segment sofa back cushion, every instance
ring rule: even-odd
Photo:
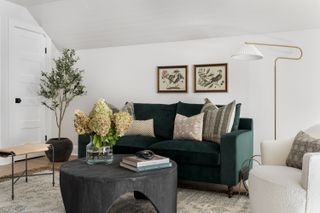
[[[172,139],[173,137],[174,123],[176,112],[177,104],[169,104],[171,105],[164,104],[160,104],[138,103],[134,103],[134,109],[135,119],[138,120],[143,120],[154,119],[154,131],[157,138],[166,139]]]
[[[188,103],[178,102],[177,105],[177,114],[180,114],[189,117],[196,115],[200,113],[203,106],[203,104],[196,104]]]
[[[203,106],[203,104],[198,104],[188,103],[178,102],[177,105],[177,113],[188,117],[201,113],[201,110]],[[236,106],[236,108],[234,120],[231,132],[232,131],[238,130],[240,121],[240,115],[241,107],[241,103],[237,103]],[[217,105],[219,108],[225,105]]]

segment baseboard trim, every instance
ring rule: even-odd
[[[0,166],[7,165],[11,163],[11,159],[8,157],[6,158],[0,158]]]

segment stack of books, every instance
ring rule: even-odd
[[[154,155],[154,156],[152,159],[148,160],[141,158],[136,157],[138,156],[132,156],[124,157],[120,163],[120,166],[133,171],[138,172],[147,171],[151,170],[167,168],[172,166],[172,165],[169,158],[163,157],[158,155]]]

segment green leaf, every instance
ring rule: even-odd
[[[104,145],[102,145],[102,140],[101,136],[98,135],[94,135],[93,138],[93,145],[98,148],[100,148]]]
[[[74,67],[80,58],[76,56],[74,49],[64,49],[61,56],[53,60],[55,64],[51,71],[45,72],[41,71],[40,88],[37,95],[44,97],[45,101],[41,101],[43,105],[51,110],[55,111],[56,120],[56,124],[59,129],[61,129],[62,121],[64,117],[65,110],[69,104],[76,96],[80,96],[86,94],[86,90],[83,84],[83,79],[82,75],[84,71]]]

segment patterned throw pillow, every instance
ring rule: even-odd
[[[133,118],[134,119],[135,119],[134,108],[134,103],[132,102],[126,102],[125,106],[120,110],[123,112],[128,112]]]
[[[174,129],[174,134],[173,139],[186,139],[202,141],[203,121],[203,119],[204,113],[200,113],[200,114],[189,117],[184,116],[179,114],[176,114]]]
[[[205,102],[201,110],[201,112],[206,112],[210,110],[215,110],[219,108],[219,107],[215,105],[207,98],[205,98]]]
[[[113,105],[108,103],[106,103],[110,109],[111,109],[113,113],[119,112],[119,109]]]
[[[155,137],[154,134],[153,123],[153,119],[148,119],[150,120],[133,120],[132,124],[128,131],[125,135],[139,135],[146,136]]]
[[[202,112],[204,112],[203,136],[203,139],[206,140],[215,142],[220,143],[220,140],[222,135],[231,131],[233,125],[235,114],[235,110],[236,102],[234,101],[230,103],[229,104],[219,108],[212,103],[209,99],[205,99],[205,103],[201,111]]]
[[[304,154],[310,152],[320,152],[320,139],[316,139],[312,137],[306,133],[302,131],[300,131],[296,136],[293,143],[290,151],[286,161],[286,165],[290,167],[299,168],[297,169],[302,169],[302,163]]]

